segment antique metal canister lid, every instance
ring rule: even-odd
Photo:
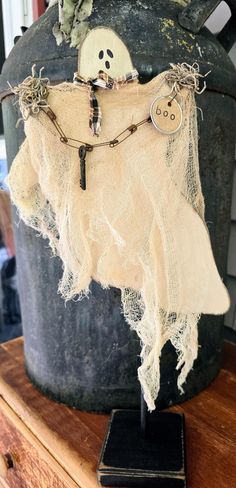
[[[194,17],[191,10],[191,3],[194,12],[194,0],[183,10],[183,2],[176,0],[142,0],[112,0],[108,2],[104,0],[94,0],[93,14],[87,19],[91,28],[101,25],[105,25],[115,30],[124,40],[130,51],[135,67],[140,73],[141,82],[145,82],[169,67],[169,63],[186,62],[191,64],[195,61],[199,63],[202,75],[210,70],[210,74],[207,78],[207,89],[230,95],[236,98],[236,71],[232,62],[223,47],[213,34],[205,27],[200,28],[201,24],[198,17],[196,22],[198,33],[194,33],[192,25]],[[58,18],[58,8],[54,5],[43,16],[28,29],[15,45],[4,64],[0,78],[0,98],[10,94],[8,81],[13,85],[17,84],[30,74],[32,65],[36,63],[38,69],[44,66],[46,75],[54,84],[65,80],[72,81],[73,73],[76,69],[78,53],[76,48],[72,48],[65,42],[58,47],[52,32],[53,27]],[[186,9],[189,9],[192,19],[188,20]],[[205,9],[200,19],[203,23],[205,13]]]

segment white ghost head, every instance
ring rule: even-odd
[[[134,69],[129,52],[127,48],[121,39],[112,29],[104,27],[97,27],[90,31],[81,45],[79,54],[78,65],[78,72],[80,76],[86,79],[91,78],[95,78],[101,70],[109,74],[112,78],[116,78],[129,72]]]

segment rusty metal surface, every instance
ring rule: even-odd
[[[121,0],[95,1],[93,13],[89,19],[90,28],[105,24],[112,28],[123,38],[131,53],[134,64],[145,81],[151,78],[168,67],[170,62],[184,61],[189,62],[198,61],[203,73],[212,70],[208,78],[208,88],[214,90],[229,94],[236,97],[236,75],[234,67],[229,57],[225,55],[225,51],[215,37],[204,27],[197,35],[181,27],[178,20],[178,16],[184,9],[175,1],[137,0],[127,1]],[[71,81],[76,70],[78,51],[65,43],[57,47],[52,28],[57,19],[57,8],[55,5],[28,29],[11,52],[3,68],[0,80],[0,95],[3,96],[10,93],[7,80],[13,85],[24,79],[31,71],[32,62],[36,63],[38,68],[45,66],[45,75],[49,77],[52,82]]]

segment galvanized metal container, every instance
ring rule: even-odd
[[[90,411],[107,411],[115,407],[137,407],[139,403],[139,385],[137,379],[137,367],[140,345],[135,333],[130,331],[121,313],[120,292],[114,288],[104,292],[96,282],[92,284],[90,299],[65,304],[57,292],[57,285],[62,272],[59,259],[52,259],[46,242],[36,236],[34,231],[20,223],[15,229],[18,263],[19,286],[25,343],[25,361],[28,374],[33,382],[44,392],[60,402]],[[193,2],[183,10],[184,1],[157,0],[94,0],[94,9],[89,21],[91,27],[106,25],[112,28],[123,38],[131,53],[135,67],[139,70],[143,83],[168,67],[170,62],[198,62],[202,73],[211,72],[207,80],[207,90],[197,101],[204,114],[204,122],[199,121],[200,135],[200,161],[202,182],[206,203],[206,218],[210,232],[215,257],[221,277],[225,276],[228,244],[233,168],[235,144],[235,121],[236,73],[231,61],[220,43],[203,25],[206,18],[218,1]],[[23,129],[14,128],[19,115],[6,81],[14,85],[28,76],[34,63],[40,68],[44,66],[46,76],[54,83],[72,79],[77,63],[78,52],[65,44],[58,47],[52,33],[52,28],[57,19],[57,7],[52,7],[23,36],[17,43],[4,65],[0,80],[0,85],[8,159],[10,165],[24,137]],[[203,389],[216,375],[220,367],[223,317],[204,316],[199,325],[199,356],[187,380],[184,395],[180,396],[176,384],[176,354],[170,343],[165,346],[161,360],[161,389],[158,401],[160,407],[185,400]],[[220,37],[229,50],[235,34],[229,24]],[[231,8],[235,15],[235,2],[231,0]]]

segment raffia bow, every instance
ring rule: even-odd
[[[178,93],[182,88],[186,88],[192,90],[197,94],[201,94],[205,91],[206,87],[206,81],[203,82],[203,86],[201,89],[199,81],[210,73],[210,71],[204,75],[201,74],[199,66],[196,62],[191,65],[185,62],[176,64],[170,63],[171,68],[165,76],[165,78],[168,84],[172,85],[173,89]]]
[[[13,87],[8,83],[13,93],[19,97],[16,103],[19,103],[20,108],[22,116],[17,122],[17,126],[21,120],[26,121],[30,115],[37,115],[42,107],[47,107],[49,106],[47,102],[48,94],[48,90],[47,86],[49,83],[49,78],[42,78],[42,72],[44,68],[41,68],[39,72],[39,76],[36,75],[35,64],[32,67],[32,75],[27,77],[23,82],[18,85]]]

